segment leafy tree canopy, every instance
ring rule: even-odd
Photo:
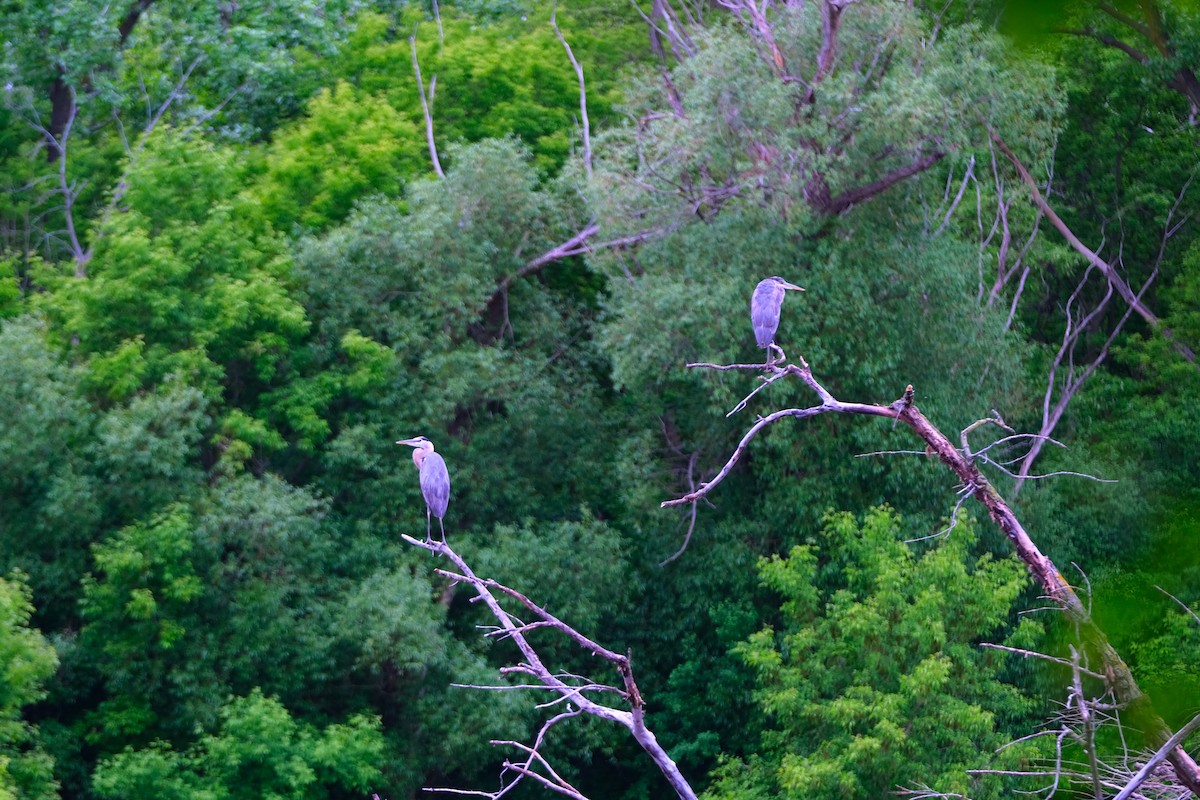
[[[968,553],[974,536],[971,523],[963,518],[950,537],[920,554],[900,540],[906,530],[894,512],[882,507],[866,514],[861,523],[848,514],[830,515],[817,545],[804,545],[759,563],[761,580],[782,598],[780,619],[739,646],[738,651],[759,676],[755,698],[769,720],[755,756],[722,764],[709,798],[809,797],[875,797],[920,784],[977,797],[1001,797],[1000,790],[965,774],[1005,740],[1005,727],[1029,712],[1032,704],[1018,689],[998,679],[997,658],[975,646],[981,638],[1005,631],[1013,605],[1027,581],[1016,559],[971,558]],[[1027,620],[1009,634],[1026,643],[1036,638],[1037,626]],[[1008,749],[996,763],[1019,764],[1030,752]]]

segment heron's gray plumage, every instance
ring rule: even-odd
[[[436,452],[432,443],[424,435],[399,441],[395,444],[404,444],[414,447],[413,460],[419,472],[419,482],[423,497],[427,506],[427,539],[431,540],[431,516],[438,517],[443,542],[445,542],[444,519],[447,510],[450,493],[450,481],[446,463],[442,456]]]
[[[442,520],[446,514],[450,492],[450,484],[448,472],[445,462],[441,455],[435,452],[429,452],[425,456],[419,469],[419,481],[423,496],[430,512],[435,516]]]
[[[794,285],[776,275],[759,282],[753,293],[750,306],[752,323],[758,347],[765,349],[774,343],[774,338],[779,324],[781,308],[785,293],[788,289],[804,291],[801,287]]]

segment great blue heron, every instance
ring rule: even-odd
[[[395,443],[414,447],[412,455],[413,461],[419,472],[419,481],[422,493],[427,506],[427,541],[432,541],[431,528],[431,516],[438,516],[443,545],[446,541],[443,520],[447,509],[450,492],[450,481],[445,461],[435,450],[431,441],[423,435],[408,439],[400,440]]]
[[[758,347],[768,350],[768,364],[775,363],[769,359],[772,347],[783,358],[783,351],[773,342],[780,319],[780,312],[786,290],[805,291],[802,287],[792,284],[777,275],[758,282],[750,302],[751,318]]]

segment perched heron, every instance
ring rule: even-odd
[[[784,352],[775,344],[774,339],[780,319],[780,313],[786,290],[805,291],[802,287],[792,284],[780,277],[774,276],[758,282],[750,302],[751,318],[758,347],[768,350],[768,364],[775,363],[769,359],[772,347],[782,359]]]
[[[414,447],[412,455],[414,463],[418,470],[420,487],[427,507],[427,541],[432,541],[431,528],[431,516],[438,516],[443,545],[445,541],[444,524],[443,519],[447,509],[450,492],[450,482],[445,460],[437,453],[431,441],[423,435],[408,439],[400,440],[395,443]]]

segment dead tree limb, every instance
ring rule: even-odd
[[[445,178],[436,147],[434,135],[432,115],[429,102],[427,101],[425,85],[422,78],[418,59],[415,34],[409,37],[413,67],[419,91],[419,96],[424,117],[427,143],[434,169],[439,178]],[[430,84],[430,93],[432,93],[436,80],[435,75]]]
[[[1056,428],[1071,401],[1100,364],[1106,359],[1110,348],[1122,329],[1131,312],[1129,307],[1114,326],[1100,351],[1078,370],[1075,361],[1075,348],[1091,323],[1105,308],[1112,294],[1112,283],[1108,284],[1108,291],[1092,310],[1083,314],[1077,321],[1072,311],[1092,269],[1090,264],[1082,279],[1068,300],[1063,340],[1050,366],[1043,403],[1043,418],[1038,438],[1034,439],[1029,450],[1021,462],[1013,489],[1014,496],[1019,493],[1046,441]],[[1060,369],[1065,372],[1060,386],[1057,375]],[[1060,392],[1052,404],[1056,387]]]
[[[766,427],[787,418],[803,419],[829,413],[865,415],[892,419],[910,428],[926,445],[927,451],[938,458],[985,509],[989,517],[1010,541],[1018,556],[1049,598],[1053,600],[1079,632],[1081,639],[1100,658],[1108,686],[1127,711],[1152,747],[1161,748],[1171,739],[1172,733],[1138,685],[1131,671],[1093,620],[1086,606],[1056,566],[1035,544],[1012,509],[975,462],[954,445],[914,404],[914,387],[908,386],[901,397],[888,405],[839,401],[815,379],[808,364],[801,359],[800,363],[775,368],[799,379],[816,393],[821,403],[805,408],[783,409],[759,418],[744,435],[725,464],[714,478],[684,496],[662,502],[663,507],[692,503],[706,496],[725,479],[754,439]],[[1178,779],[1200,797],[1200,767],[1182,747],[1175,746],[1167,756]]]
[[[502,670],[503,674],[521,673],[535,679],[540,687],[554,694],[578,712],[616,723],[627,728],[682,800],[696,800],[695,792],[645,723],[645,702],[635,682],[629,656],[617,653],[595,642],[535,603],[522,593],[490,579],[478,578],[459,554],[443,542],[428,542],[406,535],[401,535],[406,542],[447,558],[457,568],[457,572],[438,569],[436,573],[453,581],[469,584],[476,592],[475,600],[483,602],[500,624],[496,633],[515,644],[524,659],[520,664]],[[610,663],[617,671],[621,680],[621,687],[607,687],[584,679],[585,686],[568,682],[571,677],[556,673],[547,667],[524,633],[535,626],[554,629],[594,656]],[[544,725],[533,747],[507,742],[496,742],[521,749],[528,756],[521,764],[505,761],[505,771],[517,775],[497,793],[450,791],[457,794],[467,793],[495,799],[508,791],[525,777],[531,777],[549,788],[569,796],[583,797],[551,770],[545,775],[533,775],[534,763],[550,768],[536,751],[550,725],[577,714],[569,710]],[[537,623],[526,624],[503,607],[497,594],[514,600],[537,619]],[[601,691],[618,693],[629,706],[628,710],[602,705],[589,695]]]
[[[577,76],[579,87],[581,122],[581,132],[583,151],[583,158],[586,176],[590,180],[592,176],[592,153],[585,78],[583,68],[575,57],[571,47],[562,33],[556,21],[557,4],[556,0],[552,9],[551,24],[556,36],[564,48]]]
[[[1193,718],[1161,746],[1122,790],[1112,800],[1128,800],[1133,794],[1145,781],[1157,766],[1170,758],[1171,753],[1182,746],[1182,742],[1196,730],[1200,727],[1200,714]]]
[[[68,86],[65,90],[70,94],[69,114],[59,127],[56,136],[54,123],[48,128],[42,124],[36,110],[31,109],[31,126],[42,135],[54,156],[50,161],[58,161],[59,192],[63,195],[63,206],[68,242],[75,265],[74,276],[81,279],[87,277],[89,264],[104,230],[104,226],[119,206],[129,187],[129,177],[138,156],[169,109],[182,95],[189,79],[205,56],[198,56],[184,68],[179,79],[163,101],[155,108],[151,107],[150,98],[146,94],[147,124],[139,135],[135,146],[130,148],[126,141],[126,158],[123,170],[105,207],[99,223],[93,226],[90,243],[84,247],[75,222],[75,205],[82,188],[68,179],[68,150],[71,136],[79,111],[74,89]],[[153,0],[137,3],[131,12],[149,7]],[[119,118],[115,119],[124,141],[124,135]],[[240,86],[233,94],[243,90]]]
[[[945,153],[938,151],[924,155],[910,163],[896,169],[876,180],[841,193],[829,199],[819,210],[831,216],[838,214],[883,192],[904,180],[927,170],[945,157]]]
[[[1077,363],[1076,352],[1083,338],[1107,306],[1115,287],[1111,280],[1107,285],[1107,291],[1091,310],[1082,309],[1082,293],[1095,265],[1089,264],[1065,306],[1065,326],[1062,340],[1049,369],[1043,401],[1042,422],[1039,433],[1021,462],[1013,489],[1014,496],[1020,491],[1026,479],[1030,477],[1033,464],[1061,420],[1069,405],[1093,373],[1106,359],[1112,347],[1134,310],[1131,304],[1113,325],[1099,350],[1084,362]],[[1135,297],[1139,302],[1159,275],[1168,242],[1185,222],[1175,222],[1175,216],[1192,181],[1190,177],[1181,189],[1166,217],[1158,251],[1151,272]]]

